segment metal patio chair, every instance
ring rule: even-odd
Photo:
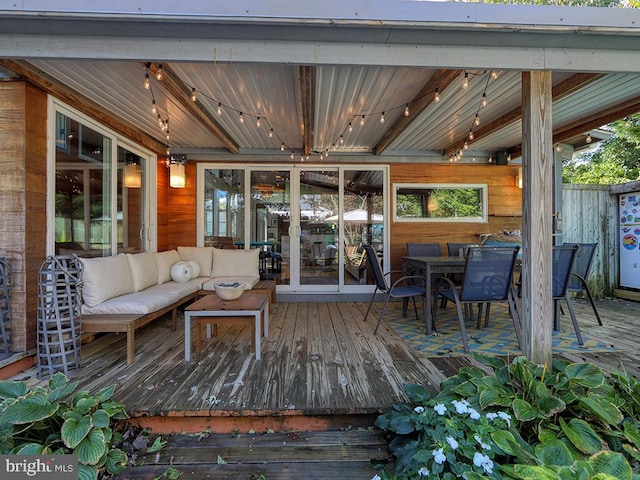
[[[565,242],[564,245],[567,246],[578,245],[579,247],[574,260],[573,268],[568,287],[569,293],[576,293],[585,292],[600,326],[604,325],[603,324],[587,282],[589,276],[592,263],[598,243],[575,243]]]
[[[468,342],[465,325],[465,316],[463,312],[463,306],[475,304],[479,305],[477,325],[480,325],[484,304],[486,309],[485,314],[485,323],[488,323],[489,308],[490,304],[496,302],[508,302],[510,312],[519,344],[521,339],[521,327],[516,312],[515,295],[513,287],[513,273],[519,247],[485,247],[477,246],[468,248],[461,285],[457,285],[449,278],[441,277],[436,281],[435,292],[436,298],[440,297],[455,303],[464,351],[469,352]],[[434,308],[433,314],[434,324],[436,319],[436,309]]]
[[[571,298],[569,294],[569,286],[571,279],[575,259],[579,249],[578,245],[573,245],[569,246],[553,246],[553,253],[552,292],[554,304],[554,331],[559,330],[561,304],[562,300],[566,301],[570,316],[573,324],[577,339],[579,345],[583,345],[583,341],[576,317]]]
[[[415,298],[418,296],[423,297],[426,293],[424,286],[413,283],[413,281],[422,279],[423,275],[414,275],[402,276],[392,282],[391,276],[396,273],[403,273],[400,271],[391,271],[383,273],[376,253],[372,246],[366,244],[364,247],[376,286],[363,321],[366,321],[376,296],[379,291],[385,294],[384,306],[378,319],[374,332],[375,335],[384,316],[388,303],[392,298],[397,299],[405,299],[412,298],[417,321],[418,319],[418,313]]]

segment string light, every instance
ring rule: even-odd
[[[380,123],[383,124],[385,123],[385,112],[383,111],[380,117]]]
[[[339,138],[339,142],[340,144],[344,144],[344,138],[342,134],[341,134]]]
[[[191,93],[191,99],[194,103],[195,102],[198,100],[195,87],[193,87]]]
[[[348,126],[348,131],[350,134],[353,130],[353,126],[351,121],[349,121]]]
[[[259,129],[261,127],[261,123],[259,115],[256,120],[256,125]]]
[[[585,138],[586,143],[590,143],[592,142],[592,138],[590,134],[587,134],[586,139]]]
[[[144,88],[148,90],[150,89],[150,80],[149,73],[147,72],[145,73],[144,84]]]
[[[274,131],[272,127],[269,132],[269,138],[273,138],[274,134]]]
[[[151,110],[153,115],[157,114],[157,108],[155,100],[152,100],[152,108]]]
[[[239,112],[239,120],[241,124],[244,124],[244,117],[242,112]]]
[[[222,114],[222,104],[220,103],[218,103],[217,109],[217,113],[220,117]]]
[[[156,72],[156,78],[158,81],[162,81],[163,77],[163,69],[162,64],[160,64]]]
[[[365,122],[365,115],[362,115],[361,118],[360,122],[360,126],[364,126]]]
[[[480,118],[478,114],[476,114],[474,120],[474,124],[475,126],[479,126],[480,124]]]
[[[483,92],[482,99],[481,103],[482,107],[486,107],[488,102],[486,92]]]
[[[409,105],[408,102],[405,106],[403,113],[404,116],[407,117],[410,115]]]
[[[280,149],[283,153],[285,149],[285,146],[284,141],[281,145]]]
[[[464,89],[468,89],[469,83],[469,75],[465,70],[462,84],[462,88]]]
[[[440,97],[439,88],[436,88],[435,91],[434,96],[434,100],[436,103],[440,102]]]
[[[474,134],[471,128],[469,131],[468,138],[468,140],[472,141],[474,138]]]

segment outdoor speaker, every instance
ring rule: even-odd
[[[500,150],[496,152],[495,157],[495,165],[507,165],[508,163],[508,158],[509,154],[507,150]]]

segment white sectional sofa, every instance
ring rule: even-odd
[[[245,289],[252,289],[259,281],[259,249],[242,250],[220,249],[212,247],[178,247],[177,250],[128,254],[97,258],[81,258],[83,266],[82,309],[81,323],[83,332],[127,332],[127,363],[133,363],[135,352],[135,330],[168,312],[172,311],[174,331],[178,307],[207,291],[214,291],[216,283],[245,283]]]

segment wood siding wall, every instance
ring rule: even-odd
[[[169,250],[169,232],[168,221],[169,217],[168,212],[168,175],[166,165],[166,158],[162,157],[158,157],[156,168],[156,179],[157,211],[156,209],[157,247],[157,251],[164,251]]]
[[[563,188],[562,223],[562,242],[581,242],[588,243],[599,242],[588,283],[592,293],[597,299],[612,295],[613,289],[617,288],[618,270],[617,215],[617,197],[610,194],[610,187],[606,185],[572,185],[564,184]]]
[[[505,230],[521,229],[522,199],[522,192],[515,184],[516,167],[486,164],[487,165],[451,164],[444,165],[422,164],[392,164],[390,170],[390,188],[395,183],[483,183],[488,185],[489,223],[441,222],[394,222],[390,223],[392,269],[401,269],[401,257],[406,254],[406,243],[440,243],[442,253],[447,253],[447,242],[459,242],[478,243],[480,239],[479,235],[485,233],[493,233]],[[391,210],[395,207],[390,205]]]
[[[197,170],[195,162],[188,162],[186,168],[186,173],[187,179],[185,189],[166,187],[168,203],[167,210],[168,217],[167,221],[168,229],[168,236],[167,249],[173,249],[179,246],[196,246],[196,178]]]
[[[0,135],[0,203],[2,210],[0,217],[0,255],[8,258],[12,268],[12,349],[17,352],[35,348],[38,292],[38,269],[46,254],[46,195],[47,101],[46,94],[40,90],[23,82],[0,82],[0,116],[2,123]]]

